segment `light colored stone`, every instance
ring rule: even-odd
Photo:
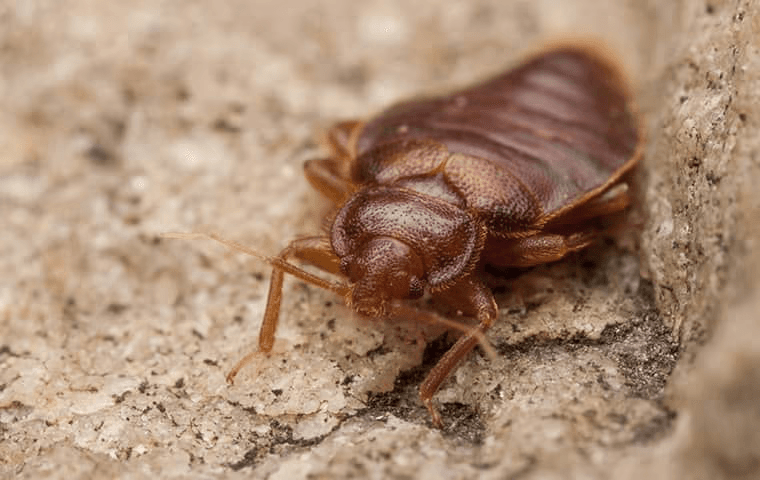
[[[756,346],[760,219],[760,4],[757,0],[608,2],[502,1],[397,1],[231,0],[227,2],[66,2],[8,2],[0,8],[0,471],[2,478],[519,478],[757,478]],[[489,334],[497,358],[477,350],[444,385],[437,396],[448,428],[436,431],[418,400],[417,386],[451,339],[439,338],[441,326],[359,320],[333,295],[288,279],[275,350],[244,367],[233,387],[224,381],[230,367],[254,346],[266,300],[269,269],[260,262],[208,242],[157,241],[158,232],[209,228],[272,255],[295,235],[317,233],[329,208],[300,175],[303,160],[323,154],[313,140],[337,119],[368,116],[409,95],[440,93],[498,72],[543,41],[569,35],[595,35],[611,46],[631,73],[648,131],[647,152],[637,175],[629,229],[577,256],[503,281],[496,294],[502,317]]]

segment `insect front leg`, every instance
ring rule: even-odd
[[[289,263],[287,259],[296,258],[312,265],[326,272],[339,275],[339,261],[330,248],[328,238],[316,236],[297,239],[293,241],[276,257],[271,260],[273,267],[263,321],[259,332],[258,349],[247,354],[233,367],[226,377],[229,383],[233,383],[236,375],[242,368],[260,353],[270,353],[273,347],[277,328],[282,297],[284,274],[289,273],[303,280],[319,287],[335,291],[343,295],[348,289],[342,284],[330,282],[315,276]]]
[[[456,343],[449,349],[433,368],[422,383],[419,390],[420,400],[430,412],[433,424],[440,429],[443,425],[439,412],[433,403],[432,398],[439,388],[441,384],[456,367],[459,363],[480,341],[484,334],[492,325],[498,314],[498,309],[491,291],[481,282],[471,277],[466,278],[447,289],[436,293],[437,298],[445,298],[446,302],[454,306],[461,305],[463,311],[467,314],[473,314],[478,322],[478,325],[458,339]]]

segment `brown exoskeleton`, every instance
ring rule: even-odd
[[[294,240],[276,257],[267,259],[273,267],[267,306],[259,337],[259,352],[270,352],[275,338],[285,272],[341,295],[352,309],[363,315],[379,318],[389,313],[396,300],[420,298],[426,291],[476,319],[478,325],[462,335],[434,367],[420,386],[420,397],[437,427],[443,424],[432,399],[439,386],[496,320],[498,311],[493,295],[480,278],[483,266],[526,267],[554,261],[589,245],[600,233],[596,221],[626,208],[630,201],[623,175],[632,169],[641,155],[642,134],[626,80],[611,60],[589,44],[567,44],[532,56],[518,67],[481,84],[441,97],[409,101],[394,106],[367,122],[353,121],[337,124],[328,134],[330,157],[305,163],[306,178],[339,208],[328,233]],[[347,281],[331,283],[288,262],[296,258]],[[227,375],[230,382],[252,355],[247,355]],[[259,254],[213,235],[206,235],[254,255]]]

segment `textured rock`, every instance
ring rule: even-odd
[[[213,5],[196,1],[107,3],[69,0],[58,2],[18,2],[0,7],[0,474],[9,478],[352,478],[746,478],[758,478],[758,307],[760,206],[760,1],[571,2],[531,1],[403,2],[230,1]],[[419,382],[452,341],[438,326],[356,318],[334,295],[288,280],[274,354],[253,360],[229,387],[223,376],[254,344],[265,303],[269,271],[264,264],[209,243],[158,240],[158,232],[211,228],[266,253],[276,253],[292,236],[317,232],[330,207],[309,189],[300,172],[302,160],[321,154],[314,137],[338,119],[369,115],[408,95],[441,92],[499,71],[537,44],[568,35],[594,35],[615,49],[631,74],[648,128],[647,154],[637,175],[637,200],[625,231],[570,259],[496,282],[501,318],[489,336],[497,358],[475,351],[437,394],[448,427],[436,431],[416,398]]]

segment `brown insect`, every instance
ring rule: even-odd
[[[283,276],[286,272],[317,286],[339,293],[353,310],[365,316],[380,317],[393,313],[398,300],[419,298],[426,292],[476,319],[477,326],[467,330],[434,367],[420,386],[419,395],[437,427],[443,424],[432,399],[442,382],[483,337],[498,315],[496,301],[481,277],[484,266],[525,267],[556,261],[587,246],[603,232],[598,220],[625,209],[630,200],[623,176],[634,167],[642,151],[642,133],[627,81],[609,57],[592,44],[569,44],[542,51],[513,69],[486,82],[446,96],[414,100],[395,105],[367,122],[353,121],[339,123],[328,132],[329,158],[306,161],[305,174],[312,185],[339,206],[329,233],[293,240],[277,257],[264,257],[273,267],[267,305],[259,337],[259,352],[272,351],[282,295]],[[288,262],[294,258],[346,279],[345,283],[327,281]],[[175,237],[208,236],[257,257],[262,255],[214,234],[166,234]],[[247,355],[228,374],[230,382],[254,354]]]

